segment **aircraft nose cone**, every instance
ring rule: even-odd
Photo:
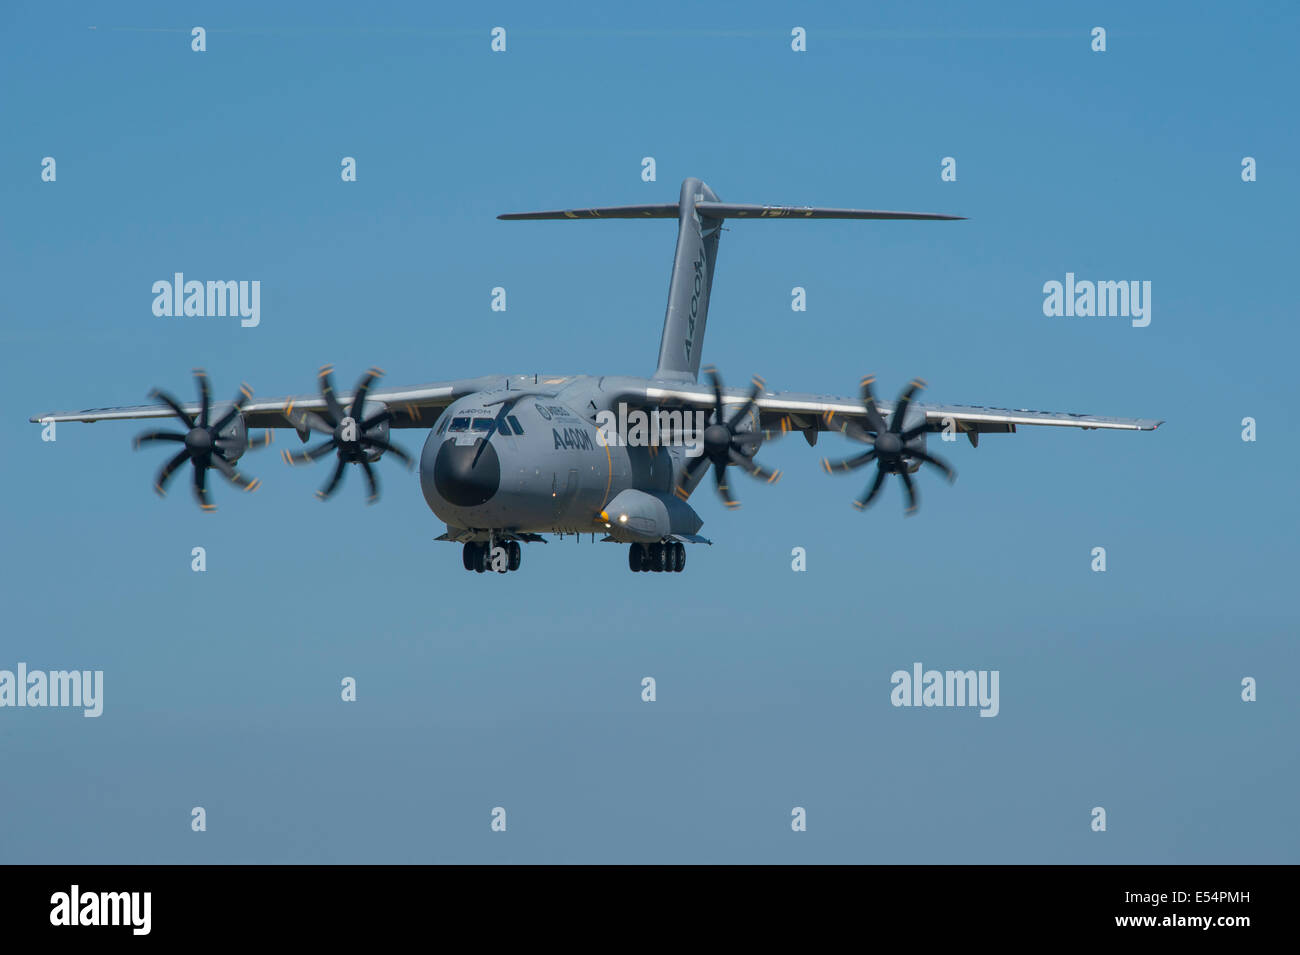
[[[484,503],[491,499],[499,489],[501,474],[500,461],[495,448],[484,438],[471,445],[456,445],[454,440],[446,440],[438,450],[433,469],[434,483],[439,495],[448,502],[459,507],[473,507]]]

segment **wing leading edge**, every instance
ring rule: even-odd
[[[505,379],[496,376],[431,383],[407,388],[373,388],[368,393],[368,400],[385,404],[392,414],[391,428],[429,427],[445,407],[464,395],[503,386]],[[326,402],[318,392],[250,401],[243,408],[246,424],[252,428],[299,428],[290,418],[296,412],[325,410]],[[50,412],[32,416],[29,420],[34,423],[55,422],[80,422],[91,423],[108,420],[159,419],[173,416],[173,410],[163,404],[95,408],[73,411]],[[197,414],[200,406],[195,402],[186,402],[181,405],[188,414]],[[352,392],[340,392],[337,399],[345,404],[351,402]]]
[[[961,433],[1014,433],[1018,425],[1072,427],[1084,429],[1154,430],[1164,422],[1157,419],[1099,416],[1074,413],[1000,408],[969,405],[943,405],[914,402],[912,407],[925,413],[928,431],[942,431],[950,420]],[[762,392],[756,401],[764,428],[774,430],[835,431],[834,418],[845,416],[862,425],[867,416],[860,398],[788,392]],[[643,400],[648,404],[677,402],[703,408],[712,407],[712,393],[706,386],[660,386],[652,384],[644,389]],[[740,405],[749,397],[746,389],[724,388],[724,403]],[[892,401],[880,400],[876,406],[887,419],[895,409]]]

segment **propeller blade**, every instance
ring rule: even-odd
[[[306,464],[319,459],[334,449],[334,443],[332,439],[304,451],[282,451],[281,455],[283,460],[290,465]]]
[[[260,485],[260,480],[250,477],[239,472],[227,461],[219,455],[213,455],[211,459],[212,465],[230,482],[249,492],[256,490]]]
[[[293,426],[301,431],[300,425],[311,431],[328,435],[332,438],[334,434],[334,428],[323,418],[314,412],[307,411],[287,416]]]
[[[215,432],[219,432],[227,426],[241,412],[243,407],[253,395],[253,389],[246,383],[241,383],[240,390],[231,407],[218,421],[211,429]]]
[[[688,498],[688,486],[702,466],[707,464],[708,458],[703,454],[689,458],[684,467],[680,483],[675,489],[676,495],[684,501]]]
[[[361,463],[367,483],[369,494],[367,501],[368,504],[372,504],[378,500],[379,494],[378,483],[374,468],[368,460],[362,460]]]
[[[200,395],[200,412],[197,426],[206,428],[208,426],[211,401],[211,395],[208,377],[204,369],[198,367],[193,371]]]
[[[262,447],[269,446],[274,441],[274,431],[271,429],[264,429],[259,437],[249,439],[247,446],[249,450],[257,449]]]
[[[852,471],[874,460],[877,452],[873,449],[853,457],[834,462],[823,458],[823,467],[828,473]]]
[[[692,478],[699,469],[708,462],[708,458],[704,454],[700,454],[689,459],[688,463],[684,466],[683,475],[686,478]]]
[[[732,436],[730,443],[731,447],[747,457],[752,457],[761,444],[760,435],[753,432],[742,432]],[[745,447],[753,446],[755,451],[745,451]]]
[[[404,463],[409,470],[415,465],[411,456],[400,446],[382,439],[370,437],[362,437],[362,446],[373,447],[392,454]]]
[[[956,481],[956,473],[954,469],[941,459],[926,452],[918,451],[907,451],[908,456],[916,458],[923,462],[931,465],[942,471],[950,482]]]
[[[676,445],[682,445],[699,438],[700,434],[692,429],[673,426],[665,426],[660,429],[657,443],[651,444],[652,448],[670,447]]]
[[[883,432],[888,428],[876,405],[872,384],[875,379],[873,375],[862,378],[861,385],[861,392],[868,420],[869,429],[878,434]]]
[[[364,375],[353,397],[350,413],[354,420],[360,421],[360,416],[369,388],[374,381],[383,376],[383,370],[372,366]]]
[[[332,417],[331,430],[339,424],[346,415],[335,394],[332,383],[332,374],[333,366],[327,364],[321,368],[318,374],[321,394],[326,403],[330,417]]]
[[[776,440],[782,437],[795,427],[793,423],[788,415],[781,418],[775,427],[767,428],[762,429],[761,433],[765,441]]]
[[[860,498],[854,501],[855,506],[860,509],[864,509],[869,506],[879,493],[884,484],[887,473],[883,470],[878,469],[876,477],[868,492],[867,492]]]
[[[734,449],[730,449],[729,458],[731,463],[741,468],[754,477],[769,483],[776,483],[780,478],[781,470],[769,470],[761,466],[751,457],[745,455]]]
[[[910,474],[905,469],[898,472],[903,482],[907,501],[907,507],[905,513],[909,516],[915,513],[919,506],[918,495]]]
[[[714,475],[716,487],[726,506],[731,509],[738,508],[741,504],[733,498],[726,482],[726,465],[719,460],[714,463]]]
[[[377,413],[362,423],[362,432],[367,431],[382,423],[392,420],[393,415],[389,410],[385,410]]]
[[[159,431],[141,433],[133,441],[133,447],[137,449],[144,444],[154,442],[183,442],[186,436],[178,433]]]
[[[343,477],[346,466],[346,463],[340,458],[337,462],[335,469],[332,476],[329,480],[326,485],[316,492],[317,497],[322,500],[328,499],[335,491],[339,485]]]
[[[822,418],[827,430],[836,430],[862,443],[874,443],[874,436],[865,430],[852,419],[842,415],[837,418],[834,412],[824,412]]]
[[[150,393],[149,398],[160,400],[168,406],[181,421],[185,423],[186,427],[191,430],[196,426],[195,419],[185,411],[179,402],[167,392],[155,388]]]
[[[725,419],[723,412],[722,387],[721,380],[716,369],[712,365],[706,370],[711,380],[714,397],[714,409],[716,421],[721,424]]]
[[[216,505],[209,503],[206,482],[207,467],[194,462],[193,471],[193,487],[196,498],[201,508],[208,512],[215,511]]]
[[[156,477],[154,487],[160,496],[165,496],[167,485],[176,470],[189,458],[189,450],[184,449],[163,465]]]
[[[924,388],[926,384],[922,379],[913,379],[904,390],[893,412],[889,429],[896,434],[900,433],[912,399],[916,392]]]
[[[756,404],[756,399],[765,386],[765,382],[759,376],[754,376],[750,393],[746,401],[738,412],[726,423],[730,431],[736,431],[739,424],[750,412]]]

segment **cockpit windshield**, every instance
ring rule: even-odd
[[[512,435],[524,435],[524,430],[515,415],[509,415],[498,425],[497,418],[485,417],[457,416],[442,424],[439,434],[444,429],[450,433],[458,433],[471,432],[489,434],[500,433],[508,436]]]

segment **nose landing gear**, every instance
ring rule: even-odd
[[[679,542],[669,542],[645,544],[631,543],[629,551],[629,568],[634,572],[680,572],[684,569],[686,557],[684,545]]]

